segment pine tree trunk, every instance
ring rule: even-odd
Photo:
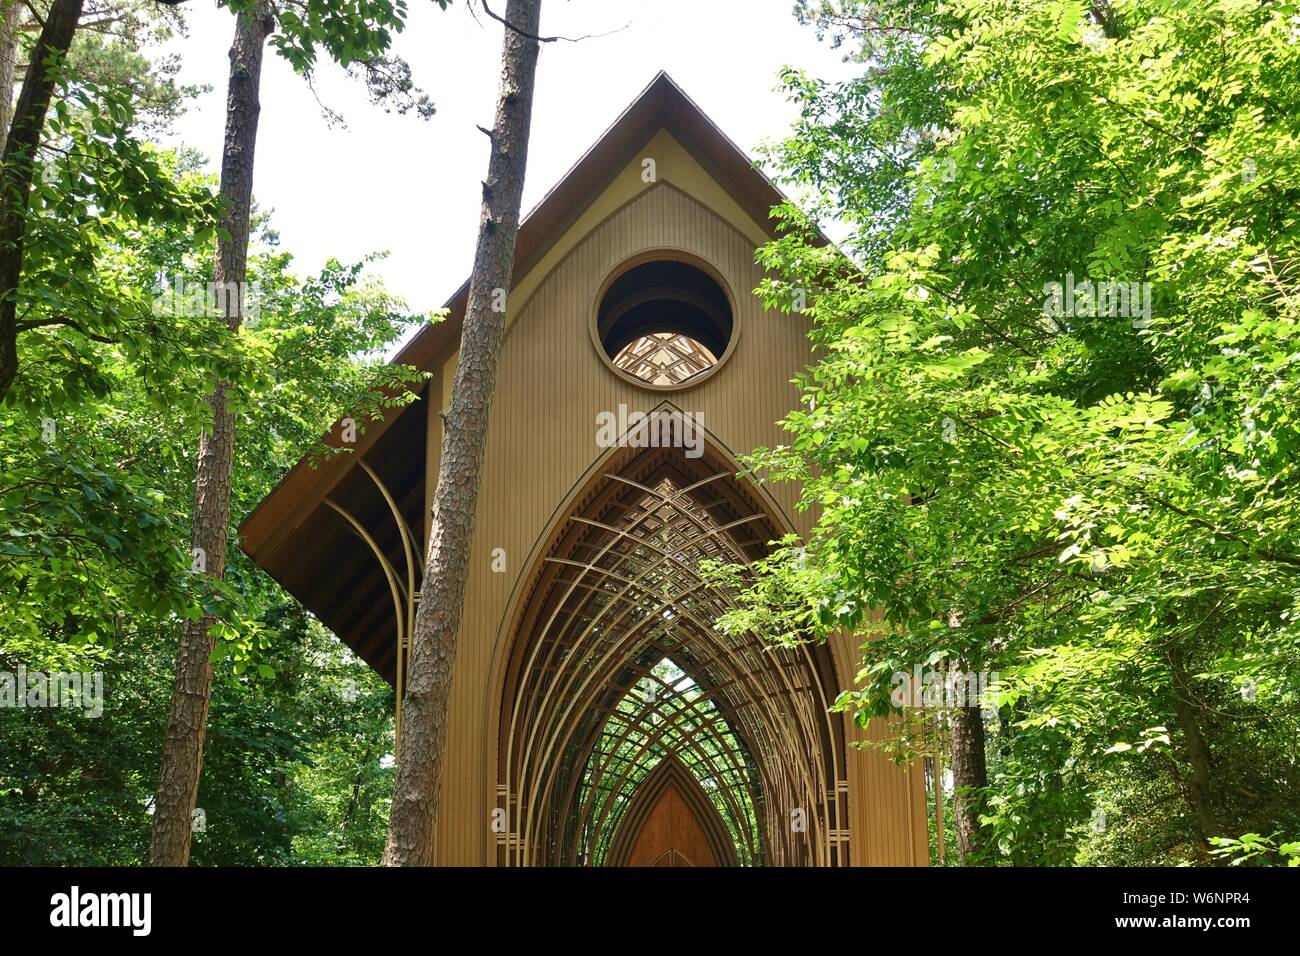
[[[23,8],[22,0],[0,0],[0,152],[2,152],[7,138],[13,110],[13,90],[17,74],[18,30]]]
[[[965,789],[972,791],[988,786],[985,749],[985,735],[981,707],[955,707],[950,713],[951,725],[951,764],[955,790],[953,816],[957,832],[959,849],[963,862],[967,862],[982,849],[979,818],[979,799]]]
[[[462,615],[485,439],[506,316],[504,298],[511,286],[531,118],[541,0],[510,0],[506,7],[501,80],[477,244],[451,402],[445,414],[442,452],[433,504],[431,532],[404,701],[404,715],[384,865],[431,865],[452,681]]]
[[[17,337],[19,332],[16,303],[13,298],[22,272],[24,235],[35,168],[35,157],[56,83],[56,75],[51,69],[63,59],[71,44],[83,6],[82,0],[54,0],[34,48],[3,151],[3,167],[0,171],[0,402],[8,394],[18,370]]]
[[[275,27],[270,5],[262,3],[252,12],[238,15],[231,51],[227,112],[220,185],[224,207],[216,249],[214,279],[217,289],[238,289],[240,294],[217,297],[225,303],[227,325],[236,330],[242,322],[256,136],[260,109],[259,90],[265,41]],[[191,845],[191,818],[198,795],[212,682],[212,618],[184,623],[176,661],[173,693],[161,760],[149,854],[150,865],[183,866],[188,863]],[[228,534],[235,424],[234,417],[226,408],[226,386],[219,382],[207,400],[212,410],[212,426],[200,439],[192,517],[191,553],[201,555],[207,574],[218,580],[223,578]]]

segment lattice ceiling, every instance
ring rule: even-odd
[[[733,594],[703,581],[698,567],[706,558],[747,565],[776,534],[767,519],[747,502],[731,472],[706,472],[672,450],[642,452],[634,465],[609,475],[581,513],[574,515],[544,567],[525,614],[503,718],[501,797],[511,823],[501,841],[504,863],[598,865],[604,862],[631,796],[662,759],[672,756],[693,774],[726,824],[740,862],[747,864],[834,863],[847,859],[837,821],[843,820],[842,747],[838,718],[831,717],[815,648],[775,648],[755,635],[723,636],[712,623],[733,604]]]

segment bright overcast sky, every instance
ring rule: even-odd
[[[490,126],[495,104],[502,27],[484,17],[476,0],[477,21],[462,0],[443,13],[431,0],[410,0],[411,20],[395,49],[410,62],[417,83],[431,95],[439,111],[430,121],[387,113],[368,102],[363,85],[332,65],[321,67],[315,86],[322,102],[345,117],[346,128],[330,128],[310,88],[279,57],[268,55],[264,70],[254,192],[260,208],[273,210],[272,223],[302,273],[314,271],[331,255],[348,262],[380,250],[391,255],[373,269],[418,312],[438,308],[458,288],[471,267],[488,142],[476,125]],[[778,69],[789,64],[825,77],[846,75],[840,56],[793,19],[790,0],[548,0],[543,6],[542,34],[572,36],[617,31],[599,38],[544,44],[539,65],[524,202],[526,213],[559,179],[662,68],[666,70],[727,135],[746,151],[787,134],[795,112],[775,88]],[[181,82],[212,86],[176,125],[176,139],[202,151],[215,167],[221,144],[232,15],[223,8],[186,3],[190,35],[173,46],[182,58]],[[492,9],[502,14],[505,0],[496,0]]]

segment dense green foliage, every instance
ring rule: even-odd
[[[4,756],[0,762],[0,860],[138,864],[148,839],[147,803],[151,797],[180,621],[203,605],[220,613],[224,664],[218,668],[200,803],[209,829],[195,840],[195,863],[373,862],[381,850],[389,772],[380,763],[391,750],[393,692],[231,545],[226,591],[215,596],[194,589],[187,546],[195,428],[184,401],[163,406],[160,393],[141,385],[121,351],[105,350],[99,367],[112,383],[102,398],[52,418],[52,439],[17,405],[0,410],[6,440],[0,455],[6,527],[0,546],[0,588],[7,614],[0,646],[0,671],[103,672],[104,716],[91,718],[74,709],[0,709]],[[234,478],[235,514],[246,514],[344,409],[378,411],[411,375],[404,368],[356,360],[391,343],[409,323],[396,303],[355,268],[332,265],[317,279],[296,279],[286,254],[270,249],[253,260],[263,297],[259,316],[243,334],[264,386],[247,394]]]
[[[784,77],[802,120],[772,158],[807,202],[783,211],[791,232],[762,253],[774,276],[761,293],[786,312],[807,300],[820,359],[800,381],[804,405],[786,418],[791,445],[758,452],[750,463],[770,480],[799,480],[820,521],[810,543],[790,542],[765,563],[745,606],[724,623],[802,640],[847,628],[865,638],[859,684],[839,701],[862,717],[895,713],[893,674],[952,667],[1000,676],[998,714],[987,719],[988,786],[979,793],[985,850],[968,862],[1144,864],[1210,861],[1210,840],[1245,835],[1300,836],[1300,496],[1300,313],[1297,137],[1300,133],[1300,4],[1227,0],[970,0],[907,2],[800,3],[801,14],[862,62],[860,77],[837,85],[793,72]],[[831,217],[853,229],[843,253],[819,243],[810,226]],[[1121,284],[1127,299],[1089,296],[1085,281]],[[901,734],[899,756],[921,747]]]
[[[344,411],[361,427],[388,407],[408,401],[421,375],[381,360],[394,343],[419,321],[364,271],[368,263],[328,263],[318,276],[298,276],[272,230],[259,217],[250,258],[248,321],[236,336],[224,326],[211,289],[217,184],[189,153],[161,151],[148,136],[181,110],[185,94],[141,44],[167,28],[151,5],[123,4],[124,18],[111,40],[84,33],[68,62],[42,143],[19,301],[23,366],[0,412],[0,606],[0,674],[98,673],[102,707],[25,707],[10,700],[0,711],[0,863],[133,864],[142,862],[181,621],[214,612],[221,640],[199,803],[207,828],[196,835],[193,860],[199,864],[372,863],[379,859],[391,787],[393,691],[246,559],[232,534],[223,588],[198,587],[187,546],[198,434],[212,413],[205,402],[214,374],[228,381],[240,421],[233,476],[232,517],[238,523],[304,453],[326,454],[319,438]],[[335,51],[336,34],[312,39],[286,30],[283,42],[309,50],[321,42],[335,59],[384,49],[402,20],[384,3],[350,11],[373,31]]]

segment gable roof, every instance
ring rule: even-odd
[[[590,204],[661,128],[669,132],[757,224],[776,236],[768,212],[786,198],[733,141],[726,136],[665,72],[661,70],[601,137],[521,221],[516,244],[514,282],[523,279]],[[370,425],[365,440],[354,449],[355,455],[343,456],[327,465],[314,468],[305,456],[241,524],[239,534],[242,549],[260,565],[267,556],[265,545],[284,539],[273,531],[322,485],[334,485],[362,453],[404,412],[415,406],[407,406]],[[428,371],[439,357],[458,346],[467,301],[468,278],[445,304],[449,316],[442,322],[424,327],[390,360]],[[337,423],[328,440],[331,445],[341,445]]]
[[[344,615],[319,562],[343,542],[338,522],[324,498],[361,508],[364,497],[375,497],[362,458],[384,474],[419,540],[423,509],[425,422],[431,402],[425,401],[388,411],[381,421],[370,423],[347,454],[322,462],[304,456],[238,527],[241,548],[378,670],[393,680],[392,649],[384,649],[376,631],[382,624],[351,607]],[[769,213],[786,198],[749,159],[699,108],[666,73],[661,71],[585,154],[521,221],[515,251],[514,285],[525,278],[656,134],[665,130],[768,236],[776,237],[776,226]],[[468,278],[446,303],[447,317],[440,323],[424,326],[390,361],[431,371],[458,348],[468,295]],[[345,561],[354,587],[364,590],[382,607],[388,587],[374,556],[364,547],[354,561]],[[396,559],[403,545],[396,537],[375,542]],[[325,439],[333,447],[343,447],[339,422]],[[370,515],[378,526],[392,521],[385,513]],[[288,541],[296,547],[278,554]],[[336,578],[342,571],[336,568],[327,576]]]

